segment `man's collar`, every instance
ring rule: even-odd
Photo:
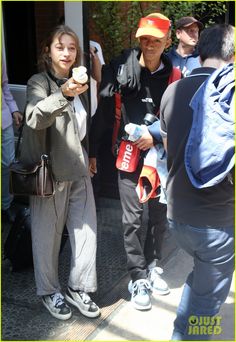
[[[213,73],[216,69],[212,67],[201,67],[197,68],[193,70],[192,71],[189,76],[205,75],[209,75]]]

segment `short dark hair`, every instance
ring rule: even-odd
[[[224,24],[217,24],[203,30],[200,36],[198,46],[198,51],[202,61],[204,62],[207,58],[215,58],[220,59],[226,62],[230,61],[230,59],[234,56],[235,52],[234,37],[234,28],[232,25]]]

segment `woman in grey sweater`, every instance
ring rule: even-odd
[[[54,317],[64,320],[69,319],[72,314],[70,309],[65,300],[77,307],[82,314],[88,317],[96,317],[101,313],[98,307],[89,297],[88,292],[93,292],[97,290],[96,267],[97,225],[95,204],[89,171],[87,151],[88,147],[88,128],[90,119],[87,94],[88,85],[78,84],[71,76],[72,68],[79,65],[80,53],[79,42],[77,36],[69,27],[63,25],[55,28],[44,43],[39,61],[43,71],[32,76],[28,82],[27,91],[26,122],[23,133],[21,160],[26,163],[33,163],[39,160],[42,154],[49,154],[53,175],[55,182],[55,193],[53,197],[45,198],[31,196],[30,201],[34,265],[37,293],[42,299],[44,305]],[[61,289],[58,277],[58,265],[59,253],[63,229],[66,223],[72,249],[69,279],[65,297],[61,294]]]

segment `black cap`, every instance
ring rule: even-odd
[[[195,23],[198,25],[199,29],[199,30],[203,29],[204,25],[199,21],[193,17],[187,16],[188,17],[183,17],[176,21],[176,29],[181,29],[179,28],[187,27]]]

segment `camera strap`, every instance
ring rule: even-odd
[[[123,105],[121,94],[117,92],[114,96],[115,98],[115,120],[113,129],[112,140],[112,151],[114,155],[115,153],[115,147],[117,140],[118,135],[121,121],[121,117],[122,117],[124,124],[128,124],[129,122],[126,112],[124,104]]]

